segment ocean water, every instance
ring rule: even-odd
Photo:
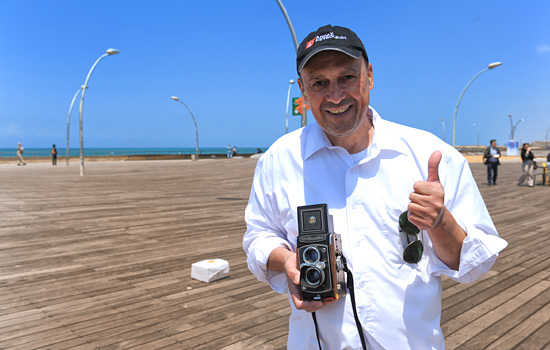
[[[145,155],[168,154],[194,154],[197,148],[84,148],[84,156],[91,156],[126,155]],[[51,157],[51,148],[26,148],[25,146],[23,157]],[[199,154],[205,155],[214,154],[221,154],[225,155],[227,152],[227,147],[205,147],[199,149]],[[16,157],[17,148],[0,148],[0,157]],[[245,147],[241,148],[237,147],[238,154],[244,155],[257,153],[257,147]],[[69,148],[69,156],[77,158],[80,154],[80,148]],[[66,156],[66,148],[57,148],[58,157]],[[260,147],[261,152],[265,152],[268,147]]]

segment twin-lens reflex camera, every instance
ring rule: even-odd
[[[342,250],[341,236],[333,232],[332,218],[328,213],[327,204],[318,204],[298,207],[298,225],[299,230],[297,240],[297,260],[300,272],[300,287],[303,300],[336,300],[344,296],[346,292],[344,265]]]

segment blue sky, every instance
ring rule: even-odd
[[[94,70],[84,101],[84,147],[195,147],[195,132],[193,122],[185,107],[169,98],[174,94],[187,104],[197,119],[200,147],[222,147],[230,143],[243,147],[267,147],[285,132],[285,110],[289,79],[296,79],[294,44],[286,22],[275,0],[222,1],[110,0],[79,1],[59,0],[0,0],[0,147],[15,147],[19,141],[27,147],[48,147],[54,142],[63,148],[66,143],[67,116],[71,100],[97,58],[111,47],[120,50],[120,54],[104,58]],[[467,90],[457,112],[456,145],[477,144],[475,122],[482,145],[495,138],[504,145],[510,133],[510,113],[515,123],[523,118],[516,131],[516,139],[526,142],[545,139],[550,123],[550,2],[545,0],[519,1],[470,0],[454,1],[364,1],[283,0],[300,42],[311,31],[326,24],[346,26],[354,30],[364,42],[374,69],[374,85],[370,104],[386,119],[427,130],[443,139],[443,117],[447,142],[452,143],[453,114],[459,95],[470,79],[492,62],[501,61],[503,65],[480,75]],[[71,147],[78,147],[78,98],[71,116]],[[300,128],[300,117],[290,116],[289,130]],[[293,84],[291,97],[299,97],[298,85]]]

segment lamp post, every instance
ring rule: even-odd
[[[289,109],[289,105],[290,93],[292,85],[296,82],[295,81],[291,79],[289,82],[289,86],[288,90],[286,108],[286,124],[285,122],[286,129],[285,134],[288,133],[288,125]]]
[[[283,4],[281,0],[276,0],[284,16],[290,31],[296,51],[298,50],[299,44],[297,39],[296,34],[289,16],[286,9]],[[301,127],[303,127],[307,126],[307,109],[303,108],[301,123]]]
[[[477,147],[479,147],[479,135],[478,128],[476,123],[474,123],[473,126],[476,130],[477,140]]]
[[[69,166],[69,144],[70,126],[70,122],[71,114],[73,107],[75,101],[78,94],[83,88],[83,86],[81,86],[75,93],[70,105],[67,122],[67,137],[66,156],[66,165]]]
[[[515,140],[514,136],[515,134],[515,132],[520,122],[523,122],[524,120],[523,118],[518,121],[515,125],[513,123],[512,116],[510,113],[509,116],[511,125],[510,140]]]
[[[84,166],[83,145],[83,105],[85,93],[88,86],[87,85],[91,75],[97,64],[104,58],[108,56],[117,54],[121,51],[113,48],[109,48],[106,53],[100,56],[95,62],[92,66],[87,76],[84,84],[82,87],[81,99],[80,104],[80,176],[84,176]]]
[[[446,131],[445,129],[444,118],[440,118],[441,124],[442,124],[443,134],[443,138],[446,143]]]
[[[281,0],[276,0],[284,16],[287,23],[292,36],[296,51],[297,51],[299,46],[295,31],[289,16]]]
[[[493,62],[495,63],[490,63],[487,68],[484,69],[474,76],[465,87],[462,92],[459,98],[455,109],[453,121],[453,138],[452,142],[453,148],[455,145],[455,140],[456,122],[457,112],[462,98],[467,89],[477,77],[478,77],[483,73],[494,68],[498,67],[502,65],[502,62]]]
[[[196,131],[196,150],[195,161],[198,161],[199,157],[199,148],[198,133],[198,129],[197,125],[196,120],[192,112],[188,106],[176,96],[171,96],[171,99],[175,101],[179,102],[186,107],[190,114],[194,122]]]

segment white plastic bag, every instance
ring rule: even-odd
[[[199,280],[208,283],[229,276],[229,265],[228,261],[221,259],[210,259],[197,262],[192,264],[191,274],[191,278]]]

